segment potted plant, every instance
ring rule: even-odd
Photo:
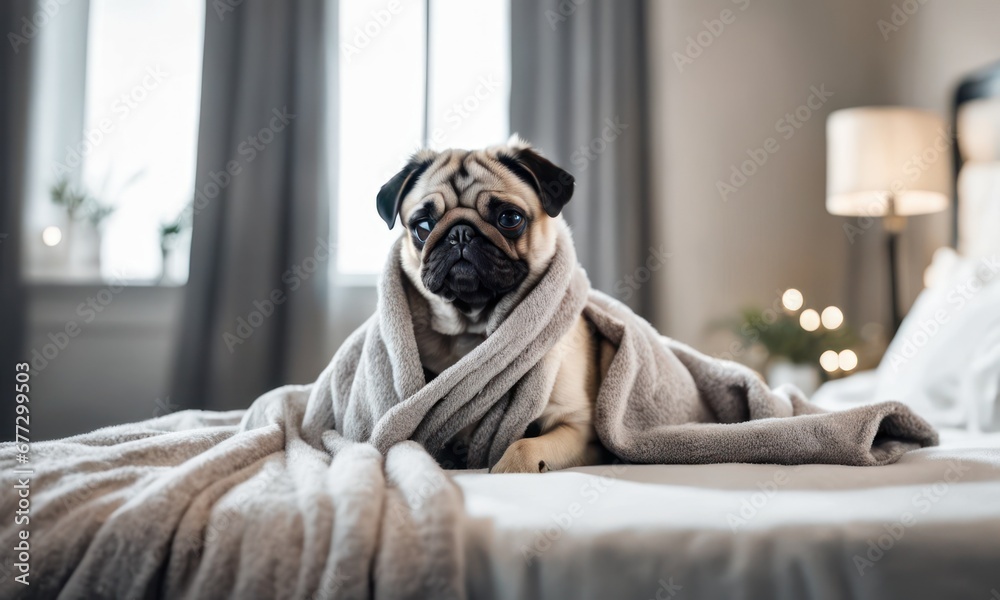
[[[851,348],[857,344],[857,338],[851,329],[844,324],[842,312],[833,306],[824,309],[822,318],[819,312],[803,307],[803,300],[797,291],[792,290],[798,295],[794,302],[783,302],[781,306],[768,309],[749,308],[742,311],[741,316],[723,323],[737,336],[742,350],[763,350],[765,354],[763,368],[768,382],[772,387],[786,383],[793,383],[808,395],[833,373],[849,372],[857,366],[856,355]],[[830,364],[831,356],[843,363]],[[855,357],[853,364],[848,359]]]
[[[115,211],[114,202],[104,202],[80,184],[72,182],[68,176],[64,175],[50,188],[50,197],[53,203],[63,208],[67,217],[67,224],[64,237],[67,255],[65,264],[72,275],[96,278],[100,277],[100,254],[104,227],[107,220]],[[125,180],[118,191],[118,196],[144,174],[140,170]],[[105,177],[101,194],[105,199],[114,197],[107,191],[109,177]]]
[[[162,259],[160,276],[158,282],[162,284],[170,282],[169,270],[169,266],[171,255],[178,245],[178,241],[185,232],[189,228],[191,223],[189,207],[185,207],[177,217],[171,220],[160,223],[159,232],[159,237],[161,256]]]
[[[102,203],[80,186],[72,184],[67,177],[62,177],[49,189],[52,202],[63,209],[67,217],[67,226],[63,237],[67,254],[67,267],[72,274],[96,277],[100,276],[100,254],[103,223],[114,213],[114,207]]]

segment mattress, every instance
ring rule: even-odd
[[[972,436],[959,431],[942,431],[942,445],[908,453],[897,464],[881,467],[849,467],[833,465],[786,466],[737,464],[691,465],[607,465],[534,475],[491,475],[481,472],[452,472],[462,490],[469,517],[465,546],[470,598],[547,598],[861,598],[1000,598],[1000,434]]]

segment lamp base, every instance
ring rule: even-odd
[[[883,226],[884,230],[890,233],[897,234],[901,233],[905,229],[907,220],[906,216],[891,213],[883,216]]]
[[[898,214],[896,210],[894,195],[890,193],[887,199],[886,213],[883,219],[883,227],[887,235],[887,247],[890,275],[890,293],[892,328],[893,337],[898,330],[902,320],[902,316],[899,306],[898,254],[898,245],[899,237],[906,225],[906,217]]]
[[[887,239],[887,248],[890,276],[890,296],[891,308],[892,330],[893,336],[897,332],[902,321],[902,317],[899,304],[898,258],[898,245],[900,232],[886,227]]]

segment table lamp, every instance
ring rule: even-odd
[[[951,136],[942,119],[933,113],[915,109],[898,107],[860,107],[834,111],[827,119],[827,191],[826,208],[832,215],[882,218],[887,239],[890,280],[891,309],[894,331],[901,322],[897,265],[898,237],[905,227],[907,216],[933,213],[944,210],[949,206],[951,186]]]

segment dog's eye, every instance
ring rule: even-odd
[[[497,220],[499,227],[504,230],[509,232],[518,230],[524,222],[523,216],[518,212],[514,210],[506,210],[501,212]]]
[[[426,241],[433,227],[434,223],[429,219],[424,218],[412,224],[411,229],[415,237],[422,242]]]

